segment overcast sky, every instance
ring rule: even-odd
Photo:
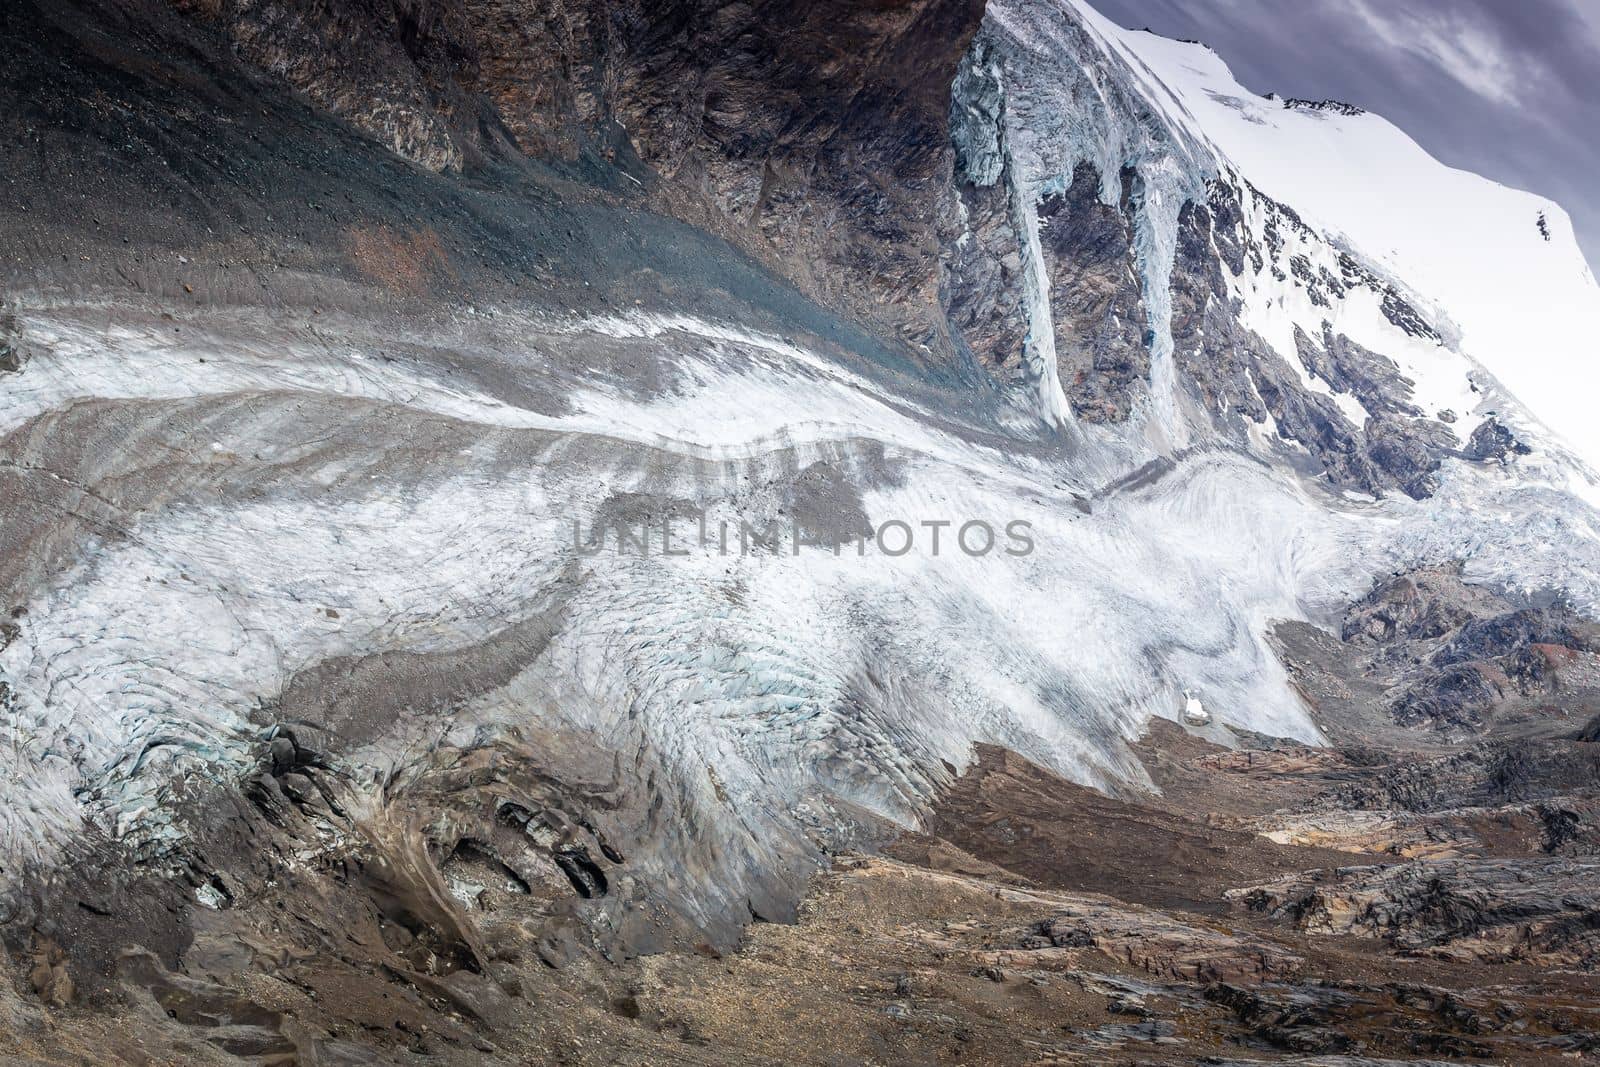
[[[1274,91],[1285,97],[1336,98],[1384,115],[1442,161],[1554,199],[1571,214],[1591,267],[1600,275],[1600,0],[1090,0],[1102,13],[1128,27],[1148,27],[1166,36],[1199,39],[1218,51],[1242,84],[1259,93]]]

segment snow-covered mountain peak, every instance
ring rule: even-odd
[[[1221,57],[1206,47],[1118,27],[1080,0],[1067,0],[1066,5],[1110,52],[1128,61],[1167,120],[1215,151],[1217,159],[1388,279],[1398,280],[1424,306],[1459,329],[1459,352],[1480,364],[1592,466],[1600,462],[1600,429],[1586,385],[1600,342],[1600,290],[1581,253],[1567,212],[1550,200],[1444,165],[1381,115],[1350,107],[1258,96],[1238,83]]]

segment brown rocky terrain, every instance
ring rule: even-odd
[[[1246,825],[1285,825],[1332,809],[1353,786],[1384,781],[1408,755],[1380,764],[1361,752],[1287,747],[1223,750],[1159,723],[1142,748],[1165,794],[1120,800],[1069,784],[1001,749],[988,749],[938,806],[926,829],[894,839],[879,856],[843,852],[812,884],[793,922],[757,922],[728,949],[681,943],[662,952],[606,961],[579,946],[527,942],[517,927],[588,876],[575,861],[540,873],[502,846],[471,845],[405,872],[351,861],[313,871],[278,865],[281,887],[215,910],[176,959],[141,948],[119,950],[103,990],[77,989],[54,944],[41,943],[24,959],[25,985],[8,996],[4,1030],[15,1054],[40,1063],[261,1062],[860,1063],[1331,1063],[1427,1062],[1566,1063],[1600,1051],[1600,1011],[1594,1002],[1597,910],[1590,852],[1558,857],[1538,833],[1515,846],[1502,826],[1451,818],[1458,859],[1415,859],[1377,839],[1350,836],[1284,844]],[[322,773],[286,753],[264,776],[277,796],[303,796]],[[279,806],[337,821],[317,799]],[[1569,741],[1567,758],[1594,761],[1593,744]],[[452,885],[428,901],[423,884],[442,875]],[[1593,833],[1592,817],[1573,815],[1582,833]],[[69,936],[89,936],[93,913]]]

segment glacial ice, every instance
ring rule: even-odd
[[[1218,721],[1312,741],[1318,735],[1262,637],[1272,618],[1320,616],[1359,592],[1375,570],[1463,556],[1484,560],[1485,578],[1535,588],[1560,580],[1591,604],[1600,568],[1592,519],[1562,510],[1556,490],[1461,466],[1435,501],[1352,504],[1232,450],[1192,450],[1164,475],[1123,488],[1086,481],[1078,459],[998,450],[888,408],[867,383],[811,351],[782,357],[788,343],[682,317],[667,325],[578,320],[562,327],[568,340],[623,335],[622,343],[661,346],[683,370],[674,391],[630,406],[610,392],[574,390],[566,415],[539,415],[411,382],[364,401],[373,381],[349,353],[282,347],[272,363],[216,366],[187,390],[251,396],[256,419],[208,431],[225,451],[203,449],[190,461],[205,467],[255,453],[283,419],[332,420],[364,405],[392,414],[403,436],[428,419],[461,445],[398,467],[380,438],[364,453],[283,457],[288,484],[258,501],[196,501],[149,513],[92,547],[35,602],[0,664],[13,693],[0,774],[6,854],[44,857],[88,815],[107,833],[137,842],[182,832],[165,820],[173,790],[188,776],[225,778],[251,765],[263,728],[251,714],[307,666],[338,656],[469,647],[533,612],[573,566],[582,574],[567,602],[567,622],[536,670],[560,706],[534,712],[515,685],[467,710],[480,721],[511,723],[528,714],[558,714],[603,735],[629,725],[695,781],[709,763],[733,806],[764,811],[822,790],[899,822],[914,822],[930,793],[981,739],[1007,745],[1083,783],[1142,779],[1122,745],[1151,714],[1172,715],[1181,684],[1203,690]],[[683,497],[726,516],[769,518],[776,499],[749,489],[820,459],[851,468],[871,446],[897,475],[864,486],[871,519],[973,516],[1031,521],[1039,547],[1030,557],[884,556],[872,547],[737,559],[699,548],[686,558],[599,555],[576,560],[567,516],[594,514],[609,495],[634,491]],[[71,347],[72,324],[39,314],[29,328],[56,341],[30,367],[29,391],[0,416],[12,428],[42,396],[66,397],[96,346]],[[130,371],[93,376],[101,392],[160,398],[163,407],[207,402],[140,368],[192,364],[168,342],[157,355],[125,342],[117,354]],[[364,757],[375,781],[398,755],[379,742]],[[785,426],[749,417],[781,399]],[[1093,501],[1088,515],[1064,500],[1064,484]],[[270,385],[277,366],[295,368],[280,390]],[[1542,516],[1511,525],[1500,514]]]

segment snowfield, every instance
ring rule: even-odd
[[[1222,59],[1205,46],[1119,28],[1080,0],[1050,0],[1067,6],[1094,33],[1102,47],[1122,60],[1168,124],[1209,148],[1214,168],[1232,168],[1384,277],[1403,286],[1421,305],[1459,330],[1459,353],[1488,370],[1524,408],[1572,446],[1588,466],[1600,466],[1600,423],[1594,408],[1600,377],[1600,291],[1576,241],[1568,213],[1552,201],[1439,163],[1396,126],[1374,113],[1291,105],[1276,97],[1259,97],[1238,84]],[[1432,365],[1419,353],[1406,365],[1435,403],[1451,402],[1463,411],[1465,369]]]

